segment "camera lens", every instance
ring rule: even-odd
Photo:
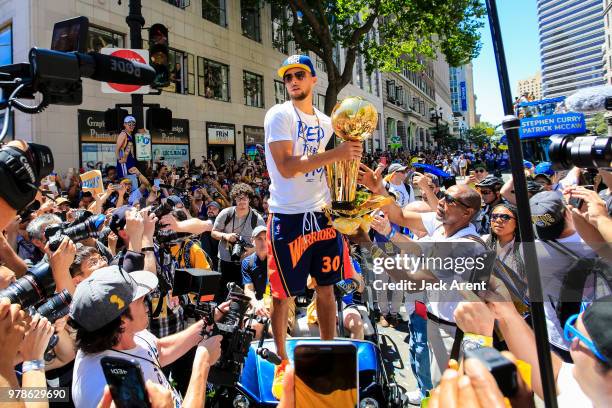
[[[572,135],[554,135],[550,137],[549,156],[555,170],[563,170],[572,168],[574,166],[582,168],[609,168],[612,164],[612,138],[605,136],[584,136],[576,137]]]
[[[44,299],[54,291],[55,285],[51,271],[50,265],[46,262],[34,267],[24,276],[20,278],[5,289],[0,292],[0,298],[7,297],[11,303],[18,304],[24,309],[34,305]]]
[[[64,289],[50,298],[41,306],[36,310],[37,313],[46,318],[52,323],[61,318],[65,316],[69,313],[69,308],[72,298],[68,291]]]

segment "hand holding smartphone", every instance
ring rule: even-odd
[[[140,366],[134,359],[130,360],[120,358],[108,357],[103,357],[100,362],[102,366],[103,372],[110,389],[113,400],[117,408],[151,408]]]

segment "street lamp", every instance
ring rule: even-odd
[[[440,138],[440,133],[439,122],[443,117],[443,108],[441,107],[436,108],[431,108],[430,111],[430,119],[431,121],[435,121],[436,125],[436,133],[438,138]],[[439,148],[441,146],[437,146],[439,150]]]

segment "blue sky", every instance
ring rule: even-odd
[[[498,0],[497,5],[512,91],[515,95],[518,80],[532,75],[540,69],[540,60],[536,0]],[[477,99],[476,105],[477,113],[481,115],[481,120],[490,122],[495,125],[499,124],[504,116],[490,31],[487,18],[481,31],[482,49],[480,55],[473,62],[474,86]]]

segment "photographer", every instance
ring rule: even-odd
[[[173,392],[176,406],[200,407],[204,405],[206,379],[210,368],[220,356],[220,336],[203,339],[201,334],[203,327],[203,320],[185,330],[168,337],[158,338],[146,330],[149,321],[145,300],[145,296],[157,287],[157,279],[154,274],[144,271],[139,271],[128,274],[114,266],[97,270],[79,285],[72,302],[70,316],[77,331],[76,335],[78,351],[75,363],[72,394],[76,407],[95,407],[103,395],[106,383],[100,363],[102,357],[109,356],[127,359],[136,359],[142,369],[144,379],[159,384]],[[171,363],[197,345],[189,387],[183,401],[178,393],[172,387],[161,368]]]
[[[251,236],[254,229],[258,226],[265,226],[263,219],[250,206],[250,198],[253,194],[252,188],[243,183],[237,183],[232,189],[230,195],[236,205],[223,210],[216,219],[211,236],[220,242],[218,254],[219,260],[219,271],[222,275],[220,290],[215,299],[222,300],[227,296],[227,283],[232,282],[241,283],[242,279],[240,269],[240,262],[244,255],[252,252],[247,250],[246,246],[251,244]]]

